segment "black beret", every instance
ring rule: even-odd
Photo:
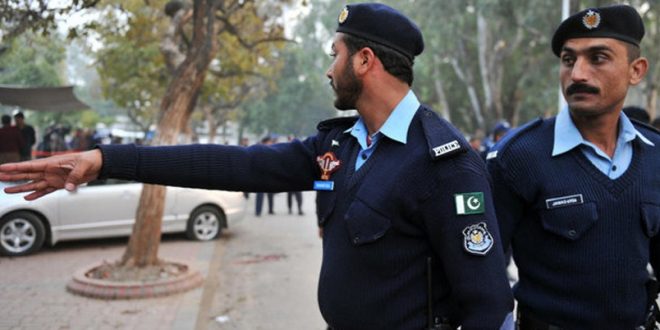
[[[562,22],[556,30],[552,39],[552,49],[555,55],[559,56],[562,48],[566,40],[573,38],[611,38],[620,40],[638,46],[645,33],[644,24],[639,14],[633,7],[626,5],[614,5],[612,6],[586,9],[571,16]]]
[[[396,10],[383,4],[373,3],[359,3],[346,5],[338,17],[338,26],[336,31],[352,35],[372,41],[389,47],[401,53],[412,60],[416,56],[422,53],[424,46],[422,34],[416,24]]]

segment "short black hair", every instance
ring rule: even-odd
[[[638,58],[641,57],[641,50],[639,46],[630,43],[624,42],[622,43],[626,46],[628,58],[629,63],[631,63]]]
[[[1,120],[3,125],[7,125],[11,123],[11,116],[7,115],[2,115],[2,116]]]
[[[15,119],[16,118],[20,118],[24,119],[24,115],[23,113],[19,111],[20,112],[17,112],[13,115]]]
[[[408,58],[399,52],[391,48],[369,40],[344,33],[343,40],[351,56],[363,48],[370,48],[383,64],[386,71],[395,77],[411,86],[414,79],[413,68],[413,61]]]

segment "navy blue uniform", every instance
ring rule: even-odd
[[[323,244],[324,249],[318,296],[321,313],[330,326],[336,329],[421,329],[427,326],[427,257],[432,258],[432,286],[433,318],[466,329],[498,329],[512,309],[512,298],[505,272],[504,260],[485,165],[457,130],[422,105],[415,115],[405,144],[384,138],[365,164],[356,171],[354,166],[360,145],[345,132],[356,119],[338,119],[320,123],[318,135],[304,140],[267,146],[257,145],[246,148],[215,145],[144,147],[129,145],[101,146],[104,162],[102,175],[170,185],[244,191],[291,191],[310,190],[322,174],[317,158],[331,151],[341,164],[326,182],[334,182],[334,191],[319,191],[317,198],[318,220],[324,231]]]
[[[494,183],[493,193],[504,244],[512,243],[514,259],[519,269],[519,281],[514,288],[514,294],[520,309],[530,313],[543,322],[568,329],[632,329],[644,323],[647,309],[648,262],[657,271],[660,261],[658,233],[660,229],[660,157],[657,147],[643,142],[638,138],[632,141],[634,156],[625,173],[613,180],[596,168],[578,147],[557,156],[552,157],[555,118],[536,120],[508,136],[489,157],[488,164]],[[646,127],[636,125],[636,129],[657,146],[660,142],[659,134]]]

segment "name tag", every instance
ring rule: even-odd
[[[314,181],[314,190],[323,191],[330,191],[334,190],[334,181],[327,181],[323,180],[325,181]]]
[[[552,209],[556,208],[582,204],[584,203],[583,196],[582,194],[573,195],[547,199],[546,204],[547,209]]]

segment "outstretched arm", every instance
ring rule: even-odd
[[[18,163],[9,163],[0,165],[0,181],[27,181],[4,189],[5,193],[20,193],[29,192],[24,198],[27,200],[34,200],[62,188],[71,191],[75,190],[78,185],[94,180],[98,177],[102,166],[102,155],[100,150],[96,149],[84,152],[68,154]]]

